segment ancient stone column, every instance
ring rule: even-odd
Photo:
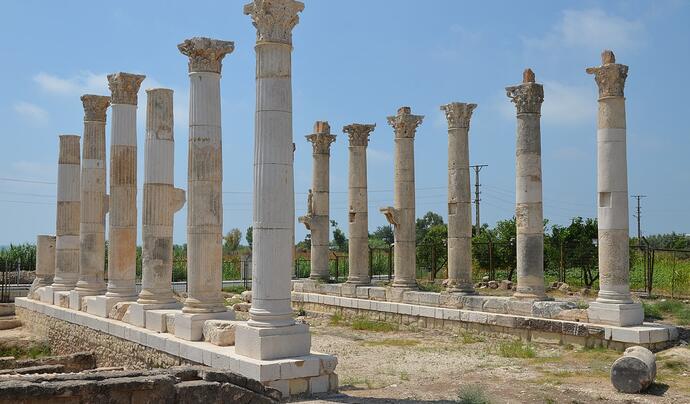
[[[599,280],[600,288],[596,302],[590,304],[588,312],[590,322],[627,326],[638,325],[643,322],[644,316],[642,305],[631,300],[629,284],[629,229],[626,143],[626,121],[624,87],[628,71],[628,66],[616,63],[614,53],[606,49],[602,54],[602,66],[587,69],[587,74],[594,74],[599,91],[597,133],[598,221]]]
[[[173,238],[173,216],[185,203],[185,190],[174,188],[174,142],[173,119],[173,90],[160,88],[147,90],[145,162],[143,197],[142,228],[143,247],[142,252],[142,288],[137,303],[159,305],[172,308],[178,306],[172,290]]]
[[[347,283],[365,285],[370,283],[370,269],[368,235],[368,199],[367,176],[367,163],[366,150],[368,145],[370,133],[375,129],[375,124],[354,124],[344,126],[343,132],[348,134],[349,140],[349,171],[348,175],[349,235],[348,265],[349,271]]]
[[[137,142],[136,125],[137,93],[145,76],[121,72],[107,76],[111,93],[111,109],[112,113],[110,159],[109,231],[108,238],[108,282],[105,297],[88,298],[87,312],[106,318],[116,302],[136,300],[136,252],[137,230]]]
[[[394,278],[393,287],[404,289],[417,289],[416,273],[415,188],[414,161],[414,140],[416,129],[422,122],[424,116],[418,115],[412,115],[410,107],[402,107],[398,109],[397,115],[388,117],[388,123],[393,127],[395,134],[394,175],[394,206],[380,209],[390,224],[394,225]]]
[[[311,264],[310,279],[326,281],[330,279],[329,270],[329,228],[330,224],[329,217],[329,176],[330,144],[336,140],[336,136],[331,134],[328,122],[317,121],[314,126],[314,133],[305,137],[313,145],[313,169],[312,188],[309,193],[307,204],[307,215],[299,218],[300,222],[304,224],[311,233]]]
[[[29,297],[36,300],[40,299],[39,288],[43,288],[52,284],[55,270],[55,241],[56,237],[51,235],[38,235],[36,245],[36,266],[35,270],[36,276],[30,288]]]
[[[81,185],[80,261],[80,270],[79,279],[74,290],[70,294],[70,309],[81,310],[82,297],[103,294],[107,288],[104,279],[105,249],[105,216],[108,210],[108,197],[106,193],[105,139],[106,111],[110,104],[110,97],[95,95],[85,95],[81,97],[84,110],[84,129],[82,146]]]
[[[523,84],[506,88],[507,95],[517,108],[516,176],[516,230],[517,288],[514,294],[515,298],[542,300],[546,299],[543,264],[543,214],[542,191],[541,155],[540,112],[544,97],[543,86],[535,82],[535,76],[531,69],[526,69],[523,74]]]
[[[447,288],[449,292],[470,295],[475,293],[472,280],[472,254],[471,247],[472,227],[471,194],[469,164],[469,149],[468,134],[472,113],[477,105],[455,102],[440,107],[445,113],[448,124],[448,236],[447,240],[448,256],[448,284]]]
[[[73,289],[79,277],[79,232],[80,210],[80,137],[76,135],[60,135],[57,188],[56,244],[55,258],[56,262],[54,280],[52,286],[52,290],[59,293]]]
[[[234,42],[199,37],[188,39],[178,45],[178,50],[189,58],[190,97],[188,163],[188,206],[187,229],[188,253],[188,296],[184,303],[183,312],[191,315],[176,317],[175,334],[179,337],[190,340],[200,340],[203,321],[209,319],[233,318],[233,312],[227,312],[221,292],[222,278],[222,232],[223,216],[222,193],[222,161],[220,84],[222,59],[234,49]],[[178,328],[178,319],[185,323]]]
[[[257,0],[244,6],[244,13],[250,15],[257,30],[256,53],[256,94],[254,182],[252,307],[247,325],[238,327],[236,335],[236,353],[258,359],[274,359],[308,354],[310,349],[310,336],[307,324],[294,324],[291,305],[291,283],[293,248],[294,208],[291,64],[292,30],[299,20],[298,13],[304,9],[303,3],[292,0]]]

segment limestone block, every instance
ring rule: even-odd
[[[173,316],[178,313],[180,313],[180,305],[178,305],[178,309],[153,309],[144,311],[145,315],[145,325],[146,329],[153,331],[160,332],[158,333],[168,332],[167,327],[168,320],[166,319],[170,316]]]
[[[532,315],[536,317],[549,318],[557,318],[562,311],[575,309],[577,307],[574,302],[554,301],[535,301],[532,305]]]
[[[483,306],[482,310],[487,312],[498,313],[507,313],[508,311],[507,307],[510,299],[505,298],[495,297],[491,297],[487,298]]]
[[[252,294],[251,290],[246,290],[248,291],[243,291],[241,294],[241,298],[244,302],[251,303],[252,301]]]
[[[53,304],[54,300],[54,294],[55,292],[52,286],[46,286],[38,289],[37,290],[40,302],[49,304]]]
[[[373,300],[384,301],[386,300],[386,288],[382,287],[373,287],[369,288],[369,298]]]
[[[69,291],[59,291],[54,293],[54,301],[57,306],[65,308],[69,308],[70,306]]]
[[[357,295],[357,286],[354,284],[352,284],[345,283],[341,285],[340,290],[342,296],[349,297],[356,297]]]
[[[124,321],[123,318],[124,318],[131,303],[132,302],[119,302],[114,305],[109,314],[108,317],[109,318],[120,321]]]
[[[100,317],[107,318],[113,308],[115,304],[126,301],[131,301],[137,298],[135,297],[137,296],[125,297],[97,296],[89,296],[84,298],[88,303],[87,312]]]
[[[613,364],[611,368],[611,382],[618,391],[626,393],[639,393],[651,385],[656,375],[656,358],[654,354],[646,348],[638,346],[634,346],[626,349],[622,357],[618,358]]]
[[[235,337],[236,345],[235,350],[237,354],[256,359],[267,360],[278,359],[305,355],[309,354],[311,343],[308,325],[304,324],[296,324],[291,326],[270,328],[263,328],[253,327],[246,324],[238,325],[236,327]],[[179,328],[179,323],[175,325]]]
[[[589,304],[588,313],[589,321],[596,324],[607,324],[619,326],[632,326],[642,324],[644,317],[644,312],[641,304],[637,303],[621,304],[605,303],[593,302]]]
[[[418,292],[419,299],[419,303],[423,305],[435,306],[439,306],[440,302],[440,295],[439,293],[431,292]]]
[[[329,391],[330,385],[330,380],[329,375],[320,375],[322,376],[313,377],[309,379],[309,390],[311,394],[324,393]]]
[[[231,346],[235,344],[235,332],[237,324],[241,324],[242,322],[235,321],[213,320],[204,321],[202,332],[204,341],[210,342],[212,344],[220,346]]]
[[[176,337],[191,341],[198,341],[202,339],[203,335],[203,326],[205,321],[210,320],[235,320],[235,315],[233,311],[224,311],[226,312],[208,313],[175,313],[175,327],[174,334]]]

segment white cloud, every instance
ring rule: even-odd
[[[42,72],[33,77],[34,82],[45,92],[60,95],[75,96],[79,96],[83,94],[93,93],[98,94],[109,94],[107,83],[107,74],[96,74],[88,71],[84,71],[73,77],[69,78],[62,78],[57,76]]]
[[[49,118],[49,113],[42,108],[34,104],[26,102],[21,101],[14,104],[13,108],[16,113],[29,122],[35,125],[40,126],[48,122]]]
[[[590,51],[600,51],[604,49],[611,49],[615,51],[631,50],[637,48],[643,39],[645,28],[641,21],[629,20],[619,16],[611,15],[600,9],[589,9],[585,10],[565,10],[560,21],[554,25],[551,31],[541,38],[524,38],[525,45],[529,48],[545,50],[564,47],[584,49]]]

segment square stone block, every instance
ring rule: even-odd
[[[237,354],[246,356],[250,358],[265,360],[279,359],[300,356],[309,355],[311,344],[311,339],[308,325],[304,324],[296,324],[291,326],[270,328],[261,328],[248,325],[238,325],[236,329],[235,346],[235,350]]]
[[[58,291],[54,292],[54,305],[65,308],[69,308],[69,291]]]
[[[132,302],[129,306],[123,319],[126,323],[145,328],[147,324],[147,311],[154,310],[178,309],[182,306],[178,303],[166,304],[143,304]],[[162,325],[158,327],[162,329]],[[162,333],[166,331],[158,331]],[[167,331],[167,324],[165,328]]]
[[[357,285],[345,283],[341,285],[340,290],[342,296],[349,297],[356,297],[357,293]]]
[[[326,393],[329,389],[329,375],[324,375],[320,376],[309,378],[309,387],[310,393],[314,394],[319,393]]]
[[[208,313],[177,313],[174,315],[175,321],[175,326],[174,335],[179,338],[190,341],[200,341],[203,337],[203,325],[206,320],[235,320],[235,315],[234,311],[224,311],[226,312]]]
[[[172,308],[170,309],[160,309],[144,310],[145,320],[145,325],[146,329],[157,332],[162,333],[168,332],[167,327],[167,316],[173,316],[178,313],[181,313],[181,308]]]
[[[589,322],[597,324],[605,324],[625,327],[626,326],[634,326],[641,325],[644,320],[644,312],[641,304],[637,303],[623,304],[616,304],[593,302],[589,304],[588,312]]]
[[[37,291],[39,298],[40,302],[49,304],[53,304],[54,302],[54,291],[52,286],[46,286],[38,289]]]
[[[88,296],[94,296],[94,294],[81,292],[75,290],[69,291],[69,308],[78,311],[83,311],[82,307],[83,299]]]
[[[134,298],[113,297],[107,296],[101,295],[103,296],[90,296],[85,298],[87,306],[87,313],[95,315],[100,317],[107,318],[109,317],[109,314],[115,304],[121,302],[130,301]]]

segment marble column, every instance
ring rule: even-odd
[[[80,187],[80,137],[76,135],[60,135],[57,188],[56,246],[55,255],[56,262],[54,279],[51,290],[58,293],[68,291],[74,288],[79,276],[79,257]]]
[[[317,121],[314,126],[314,133],[305,137],[313,145],[313,155],[312,188],[309,193],[307,203],[307,215],[299,218],[300,222],[304,224],[311,233],[311,263],[310,279],[315,280],[328,281],[330,277],[329,270],[329,176],[330,144],[336,140],[336,136],[331,134],[328,122]]]
[[[367,159],[366,152],[370,134],[375,128],[375,124],[360,124],[354,123],[344,127],[343,132],[349,135],[349,170],[348,174],[349,238],[348,263],[349,271],[347,283],[359,285],[366,285],[370,283],[370,269],[368,235],[368,199],[367,176]]]
[[[234,50],[234,43],[196,36],[178,45],[178,50],[189,58],[188,64],[190,83],[188,164],[188,203],[187,230],[188,294],[182,310],[186,315],[177,316],[175,334],[179,337],[190,340],[200,340],[203,321],[210,319],[234,318],[234,312],[228,312],[221,293],[222,283],[222,233],[223,215],[222,192],[222,153],[220,83],[223,58]],[[183,323],[178,328],[178,320]]]
[[[81,186],[80,261],[80,270],[79,279],[74,290],[70,294],[70,309],[81,310],[82,297],[103,294],[107,288],[104,279],[105,249],[105,216],[108,210],[108,198],[106,191],[105,140],[106,112],[110,104],[110,97],[95,95],[83,95],[81,99],[84,110],[84,129],[82,147]]]
[[[174,213],[181,209],[185,201],[185,190],[174,188],[174,142],[173,119],[173,90],[159,88],[147,90],[145,161],[142,222],[142,237],[143,241],[142,256],[142,289],[136,303],[162,305],[156,308],[171,308],[178,307],[172,288],[173,242],[173,221]]]
[[[110,177],[108,248],[108,281],[106,294],[95,298],[87,297],[87,312],[106,318],[115,303],[136,300],[136,253],[137,231],[137,140],[136,125],[137,95],[141,84],[146,76],[120,72],[106,76],[111,93],[111,116]]]
[[[599,291],[597,299],[589,305],[588,313],[590,322],[627,326],[641,325],[644,319],[644,312],[640,303],[633,302],[630,292],[629,281],[629,230],[626,137],[626,120],[624,87],[628,72],[628,66],[616,63],[614,53],[606,49],[602,54],[602,66],[587,68],[587,74],[593,74],[599,90],[597,131],[597,148],[598,162],[597,166],[598,214]]]
[[[52,284],[55,270],[55,241],[56,237],[52,235],[38,235],[36,245],[36,266],[35,271],[36,277],[33,282],[30,289],[29,296],[31,299],[38,300],[40,299],[39,288],[43,288]]]
[[[298,13],[304,9],[303,3],[292,0],[256,0],[244,6],[244,13],[250,15],[257,30],[256,53],[256,90],[253,237],[252,264],[252,305],[247,325],[238,327],[236,335],[236,350],[238,354],[258,359],[275,359],[309,354],[311,341],[307,324],[295,324],[291,304],[291,286],[294,222],[294,204],[291,67],[292,30],[299,20]]]
[[[380,209],[385,216],[388,222],[394,226],[394,276],[393,287],[403,289],[417,289],[416,274],[415,187],[414,162],[414,139],[417,127],[422,123],[424,116],[411,114],[411,107],[402,107],[398,109],[397,115],[388,117],[388,123],[393,127],[395,134],[394,175],[394,206]]]
[[[469,149],[468,134],[472,112],[478,106],[474,104],[454,102],[440,107],[445,113],[448,124],[448,235],[447,239],[448,257],[448,275],[447,290],[450,292],[469,295],[475,294],[472,279],[472,252],[471,247],[472,227],[471,194],[469,164]]]
[[[516,233],[517,285],[514,297],[523,299],[542,300],[548,299],[545,292],[543,260],[543,236],[544,230],[543,217],[540,125],[541,107],[544,97],[543,86],[535,82],[535,76],[531,69],[525,69],[522,84],[506,88],[507,95],[517,108],[516,176]]]

